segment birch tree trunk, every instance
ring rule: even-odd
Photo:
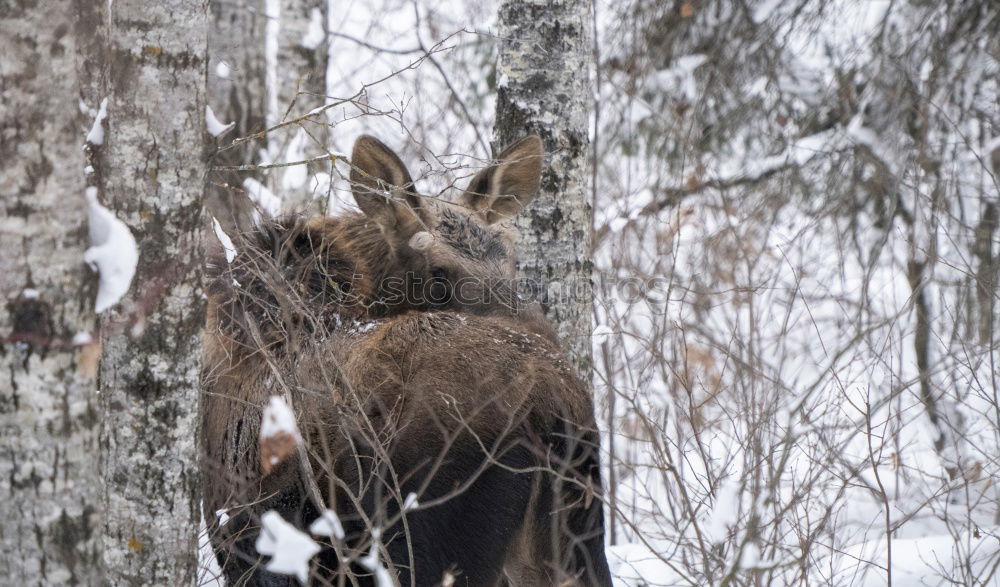
[[[589,18],[592,3],[588,0],[504,0],[499,7],[499,33],[500,39],[497,104],[494,149],[530,133],[539,133],[545,144],[548,157],[539,195],[531,206],[517,220],[521,235],[519,254],[519,276],[538,290],[545,314],[554,322],[561,340],[568,349],[581,377],[589,382],[592,370],[591,330],[592,304],[591,271],[591,207],[587,190],[588,128],[588,109],[591,93],[589,73],[590,69]]]
[[[280,19],[276,45],[275,74],[272,78],[277,85],[271,90],[276,93],[277,107],[273,123],[300,117],[325,103],[327,56],[327,0],[265,0],[272,3],[280,2]],[[324,151],[328,140],[323,114],[283,130],[279,136],[268,136],[269,141],[277,141],[277,161],[297,161]],[[309,183],[309,171],[304,164],[277,170],[272,185],[284,201],[285,209],[321,213],[325,210],[325,203],[313,199]]]
[[[0,371],[0,441],[5,455],[0,459],[0,576],[9,585],[100,584],[98,538],[100,499],[97,473],[97,400],[93,375],[84,368],[96,345],[82,344],[94,329],[93,301],[96,281],[82,262],[87,245],[84,154],[81,148],[90,120],[79,109],[75,1],[55,0],[47,3],[6,3],[0,15],[0,204],[0,296]]]
[[[139,264],[130,291],[105,322],[104,350],[100,366],[100,388],[103,417],[101,437],[104,512],[103,551],[108,584],[191,584],[195,581],[197,535],[199,524],[197,427],[199,402],[200,335],[204,324],[200,245],[205,168],[204,143],[208,14],[203,0],[161,0],[153,4],[136,0],[117,0],[110,6],[108,60],[108,134],[99,159],[102,202],[130,227],[139,245]]]
[[[229,145],[234,139],[258,133],[266,128],[265,114],[266,110],[264,35],[266,27],[265,0],[211,0],[212,26],[209,37],[208,105],[222,124],[234,123],[234,127],[216,139],[216,143],[221,146]],[[248,172],[212,172],[206,196],[206,207],[227,232],[249,228],[252,206],[242,188],[242,181],[249,176],[259,180],[261,175]],[[237,147],[220,151],[210,162],[215,166],[230,166],[255,164],[259,162],[259,150],[267,145],[265,138],[258,141],[248,141]]]

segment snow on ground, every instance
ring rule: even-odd
[[[222,573],[214,554],[212,548],[206,523],[203,514],[199,529],[198,542],[198,572],[196,582],[197,587],[222,587],[225,583]]]
[[[948,583],[962,585],[980,585],[984,587],[1000,585],[1000,575],[996,571],[996,562],[1000,552],[1000,527],[979,530],[974,533],[961,531],[955,536],[948,534],[906,539],[895,539],[891,541],[892,564],[892,584],[899,587],[923,587]],[[889,550],[884,536],[874,540],[849,547],[844,552],[833,580],[835,584],[847,584],[866,587],[876,587],[886,585],[888,580],[887,565]],[[986,580],[992,574],[993,579]]]
[[[683,576],[674,571],[662,554],[657,554],[656,550],[649,545],[640,543],[618,545],[609,547],[607,551],[609,565],[616,587],[653,587],[691,584]]]

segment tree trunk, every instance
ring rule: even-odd
[[[234,123],[234,127],[217,138],[216,143],[221,146],[229,145],[236,138],[249,136],[265,129],[265,114],[266,110],[264,37],[265,25],[265,0],[211,0],[212,29],[209,38],[208,104],[222,124]],[[252,204],[242,189],[243,178],[251,177],[260,180],[260,173],[226,171],[211,173],[206,196],[206,207],[227,232],[250,228]],[[211,161],[213,166],[231,166],[255,164],[259,162],[259,151],[266,146],[266,138],[244,142],[239,146],[220,151]]]
[[[591,273],[591,208],[587,189],[588,129],[588,109],[591,93],[589,73],[590,68],[589,17],[592,3],[588,0],[520,1],[504,0],[499,7],[499,32],[500,40],[497,105],[494,150],[528,133],[538,133],[545,143],[548,159],[539,195],[529,209],[518,217],[521,240],[519,251],[519,276],[536,291],[546,314],[555,324],[561,340],[569,350],[580,375],[590,382],[592,369],[591,328],[592,304]]]
[[[97,344],[82,344],[94,329],[93,302],[96,282],[82,261],[87,244],[84,155],[81,149],[90,119],[77,107],[80,95],[76,59],[78,42],[91,38],[77,35],[76,23],[86,24],[87,18],[76,19],[75,2],[56,0],[46,3],[5,3],[0,21],[0,210],[0,294],[3,298],[0,308],[0,441],[5,455],[0,460],[0,520],[0,574],[7,585],[100,584],[98,537],[100,501],[97,479],[97,400],[91,362]]]
[[[274,3],[280,2],[280,15],[275,66],[277,70],[273,78],[278,84],[271,90],[276,93],[277,111],[274,123],[300,117],[325,104],[327,55],[327,19],[326,0],[265,0]],[[276,161],[300,161],[309,156],[324,152],[328,140],[325,115],[320,114],[297,125],[293,125],[267,138],[276,148],[270,151]],[[285,209],[313,213],[322,213],[325,209],[325,202],[313,198],[309,183],[309,170],[305,164],[275,170],[272,188],[282,196]],[[323,170],[328,172],[328,164],[322,161]]]
[[[280,0],[280,30],[277,49],[278,82],[277,93],[279,110],[277,114],[285,119],[303,115],[325,102],[325,78],[327,61],[326,0]]]
[[[204,145],[208,17],[206,3],[200,0],[161,0],[153,4],[136,0],[116,0],[110,7],[107,59],[108,134],[99,158],[102,202],[130,227],[139,245],[139,264],[129,292],[104,323],[104,351],[100,366],[100,393],[103,416],[101,438],[104,503],[103,553],[108,584],[191,584],[195,581],[197,534],[200,518],[197,487],[200,338],[204,322],[200,247],[205,170]]]

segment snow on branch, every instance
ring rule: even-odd
[[[339,540],[345,538],[345,533],[341,522],[337,514],[332,510],[327,509],[311,524],[309,530],[313,535],[322,536],[328,536]]]
[[[320,546],[307,535],[283,519],[278,512],[271,510],[261,516],[261,531],[255,543],[256,551],[272,557],[265,568],[272,573],[295,575],[301,583],[306,584],[309,573],[309,560],[320,551]]]
[[[226,124],[219,121],[211,107],[206,104],[205,111],[205,117],[207,129],[212,136],[217,137],[227,132],[236,126],[234,121]]]
[[[357,561],[360,565],[374,574],[375,583],[376,587],[394,587],[395,585],[392,576],[386,567],[381,564],[379,554],[381,530],[377,528],[372,530],[372,542],[369,552]]]
[[[88,203],[89,232],[92,246],[84,252],[84,261],[99,273],[99,288],[94,311],[100,313],[117,303],[128,290],[135,272],[139,256],[136,242],[128,226],[100,204],[97,198],[97,187],[88,187],[85,192]]]
[[[695,101],[699,94],[697,85],[694,75],[695,70],[709,60],[705,54],[694,54],[680,57],[674,60],[675,66],[656,72],[652,77],[652,83],[661,90],[667,92],[679,92],[689,101]]]
[[[778,154],[755,159],[747,158],[742,165],[729,167],[710,179],[691,185],[682,185],[664,190],[661,196],[643,206],[637,215],[646,215],[655,214],[686,196],[701,192],[707,189],[725,190],[765,180],[779,173],[792,168],[804,166],[820,155],[825,155],[844,148],[847,144],[845,128],[832,128],[799,138]],[[619,230],[626,220],[614,230]]]
[[[845,131],[848,138],[856,144],[866,146],[875,158],[881,161],[891,174],[898,176],[902,169],[902,164],[899,160],[899,155],[891,150],[880,137],[875,130],[864,125],[863,118],[864,107],[853,117],[848,124]]]
[[[725,183],[739,180],[748,181],[755,181],[773,172],[792,166],[802,167],[818,155],[826,153],[837,148],[838,142],[842,136],[840,129],[828,129],[814,134],[799,138],[781,153],[760,159],[751,159],[749,164],[731,175],[723,175],[717,178],[718,183]]]
[[[272,396],[269,403],[264,409],[259,438],[261,464],[265,474],[269,473],[273,468],[294,452],[297,445],[301,440],[297,427],[294,414],[286,402],[280,396]]]

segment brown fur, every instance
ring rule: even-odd
[[[427,509],[407,514],[418,553],[416,584],[439,582],[442,564],[464,564],[456,571],[470,584],[499,581],[499,568],[513,585],[546,584],[574,578],[587,584],[605,584],[607,572],[602,549],[589,570],[577,562],[575,541],[565,536],[599,492],[592,400],[563,357],[547,322],[508,291],[514,265],[509,231],[495,222],[516,203],[527,203],[537,186],[541,142],[526,139],[507,150],[529,161],[527,169],[504,159],[472,180],[484,199],[465,193],[466,209],[413,202],[398,189],[411,190],[409,177],[393,153],[372,138],[362,138],[355,150],[355,165],[366,169],[355,194],[365,215],[279,221],[238,239],[239,254],[230,266],[219,260],[210,293],[204,364],[204,505],[219,556],[247,557],[234,546],[244,525],[252,532],[252,518],[220,526],[211,514],[221,508],[258,515],[312,470],[325,506],[337,509],[349,530],[348,548],[364,549],[365,516],[377,516],[397,531],[402,487],[414,490]],[[293,458],[264,475],[257,442],[262,408],[273,394],[291,397],[308,455],[308,468]],[[493,293],[502,302],[428,298],[416,290],[421,277],[433,278],[445,259],[449,270],[482,279],[480,294]],[[387,535],[383,538],[405,583],[410,580],[405,537]],[[456,514],[467,521],[444,533],[435,525]],[[395,195],[388,200],[372,191],[391,184]],[[403,296],[384,284],[389,277],[402,284]],[[414,249],[409,243],[420,232],[431,234]],[[334,556],[327,573],[341,572]]]

